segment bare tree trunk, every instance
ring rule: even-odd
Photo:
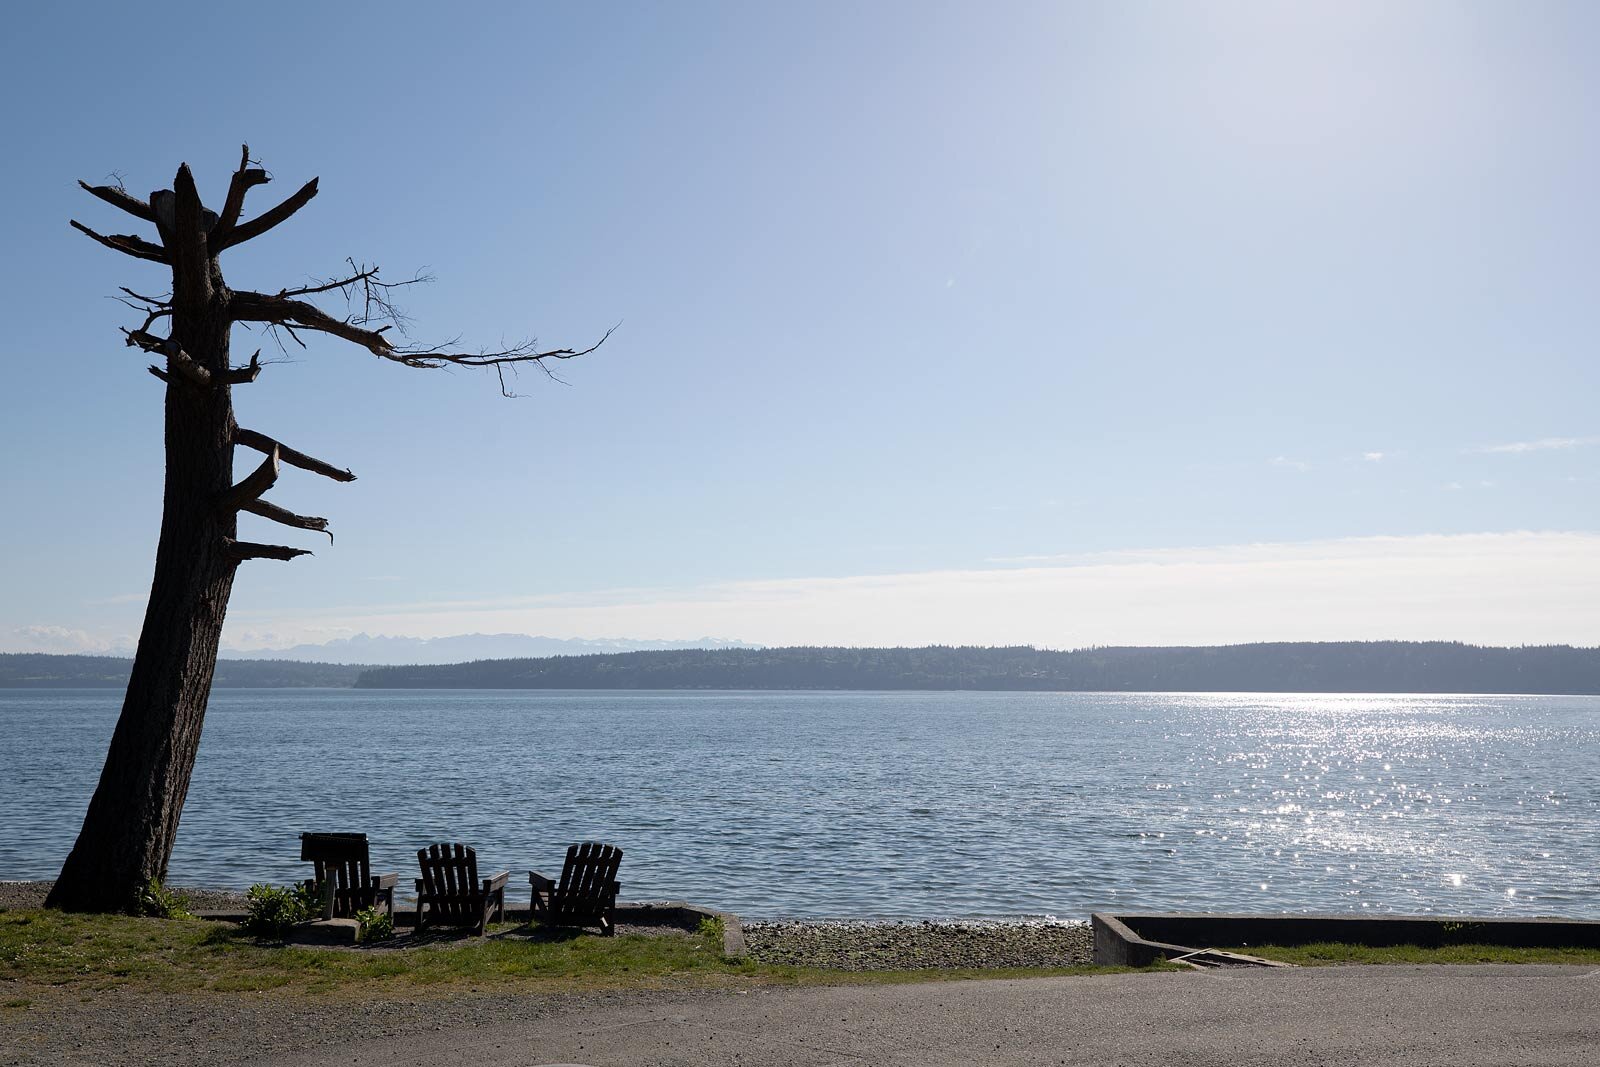
[[[211,388],[197,388],[179,374],[168,375],[165,405],[166,468],[163,516],[152,588],[123,707],[94,796],[76,842],[47,901],[47,906],[86,911],[128,911],[137,908],[140,891],[153,879],[164,881],[197,752],[237,560],[228,552],[236,529],[236,511],[220,506],[232,483],[234,420],[229,386],[222,380],[228,366],[230,323],[226,309],[228,295],[213,262],[209,298],[197,308],[176,300],[171,341],[214,376]]]

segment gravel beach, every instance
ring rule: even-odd
[[[970,920],[966,921],[880,922],[751,922],[744,925],[745,941],[752,959],[768,963],[846,970],[1065,967],[1092,963],[1093,935],[1087,922]]]

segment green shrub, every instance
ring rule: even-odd
[[[139,915],[168,919],[185,919],[194,917],[188,911],[190,900],[181,894],[166,890],[158,879],[152,878],[140,892],[138,901]]]
[[[315,918],[320,912],[321,898],[313,888],[302,883],[291,887],[279,887],[263,884],[252,885],[247,895],[248,916],[244,925],[246,930],[257,937],[283,939],[295,924]]]
[[[394,935],[393,921],[390,914],[375,907],[368,907],[355,913],[354,917],[359,924],[359,940],[364,943],[389,939]]]
[[[719,917],[707,917],[701,919],[697,931],[698,935],[708,947],[720,954],[722,950],[725,925],[723,920]]]

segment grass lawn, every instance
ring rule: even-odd
[[[428,988],[546,992],[609,988],[720,987],[748,984],[832,984],[1107,973],[1109,968],[843,972],[727,960],[721,956],[720,930],[661,936],[578,936],[560,940],[534,940],[514,933],[521,928],[508,924],[491,927],[489,938],[464,937],[410,948],[305,948],[259,943],[232,924],[195,920],[76,915],[44,910],[0,911],[0,983],[15,983],[17,993],[40,987],[94,990],[120,986],[167,992],[283,990],[316,993],[393,991],[415,993]],[[29,999],[6,991],[0,1009],[26,1009]]]
[[[1231,951],[1304,966],[1347,964],[1480,964],[1487,963],[1600,965],[1600,949],[1580,948],[1529,948],[1479,944],[1462,944],[1433,947],[1410,945],[1376,947],[1356,944],[1323,942],[1296,946],[1262,945],[1235,948]]]

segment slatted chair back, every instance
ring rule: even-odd
[[[302,833],[302,859],[314,863],[316,885],[325,892],[330,882],[333,888],[332,917],[351,917],[358,911],[374,905],[376,892],[370,868],[367,836],[363,833]]]
[[[482,899],[475,849],[456,842],[452,844],[435,844],[418,851],[417,856],[422,876],[419,908],[425,899],[433,911],[429,920],[450,925],[477,923]]]
[[[599,917],[609,912],[614,904],[619,887],[616,878],[623,852],[620,848],[607,844],[584,842],[568,847],[558,887],[551,895],[549,914],[553,921],[590,919]]]

